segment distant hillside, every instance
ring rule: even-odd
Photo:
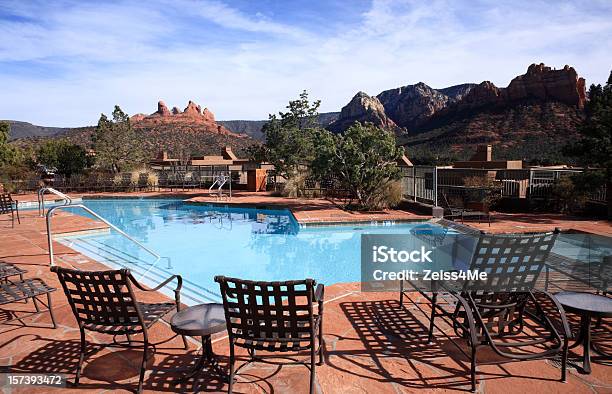
[[[27,122],[10,120],[2,120],[10,123],[11,132],[10,133],[9,140],[13,140],[21,138],[36,137],[52,137],[64,134],[73,129],[69,128],[55,127],[38,126]]]
[[[578,128],[584,116],[583,109],[586,99],[585,80],[570,66],[556,70],[541,64],[532,64],[525,74],[515,77],[506,88],[499,88],[487,80],[479,84],[463,84],[441,89],[432,88],[422,82],[384,91],[376,96],[371,96],[359,91],[342,110],[339,118],[327,127],[334,132],[341,132],[356,121],[371,122],[395,132],[398,137],[398,144],[408,147],[408,156],[415,159],[443,157],[466,159],[479,143],[496,144],[496,156],[542,162],[554,162],[567,161],[561,154],[561,147],[576,137]]]
[[[146,153],[151,158],[155,156],[162,150],[167,151],[173,157],[187,157],[191,155],[203,155],[212,154],[217,155],[223,146],[231,146],[238,155],[243,155],[247,147],[258,141],[244,134],[235,133],[215,121],[214,116],[211,111],[206,108],[202,109],[199,105],[190,101],[185,109],[181,110],[174,106],[171,112],[161,100],[156,111],[150,115],[138,114],[131,117],[131,122]],[[48,138],[66,138],[75,143],[89,148],[91,144],[91,137],[96,127],[71,128],[57,129],[55,134],[39,134],[40,129],[35,126],[23,137],[12,141],[18,146],[36,145]],[[21,135],[25,135],[22,130]]]
[[[541,64],[531,64],[525,73],[514,78],[507,87],[501,88],[488,81],[479,84],[467,83],[439,89],[433,88],[422,82],[383,91],[374,97],[359,91],[340,112],[320,113],[320,125],[340,134],[356,121],[370,122],[393,131],[397,137],[398,144],[406,147],[408,156],[418,163],[440,158],[466,159],[479,143],[496,144],[495,155],[499,158],[524,159],[537,162],[566,162],[570,159],[561,156],[561,147],[577,137],[577,130],[584,117],[583,109],[586,98],[585,80],[579,77],[575,69],[569,66],[556,70]],[[163,102],[159,102],[157,111],[149,115],[135,114],[131,119],[147,152],[153,155],[163,148],[174,155],[217,153],[222,146],[229,145],[239,154],[252,144],[263,141],[262,128],[266,120],[238,120],[216,121],[211,111],[192,102],[183,110],[176,107],[169,110]],[[35,126],[28,123],[11,121],[12,129],[11,136],[19,144],[34,143],[42,139],[63,136],[87,146],[93,128],[59,128]]]
[[[11,125],[11,132],[10,139],[13,140],[25,138],[36,140],[52,137],[59,137],[76,133],[83,131],[87,131],[88,127],[68,128],[38,126],[27,122],[8,120]],[[244,134],[256,140],[263,141],[262,127],[268,120],[227,120],[225,121],[216,121],[217,124],[236,134]],[[319,113],[319,121],[321,126],[325,127],[337,119],[340,112]],[[141,119],[147,115],[138,115]],[[172,110],[180,111],[176,107]]]
[[[585,116],[580,108],[557,102],[546,102],[528,101],[515,104],[510,107],[499,107],[491,106],[465,113],[460,116],[439,118],[431,124],[432,128],[422,132],[400,138],[397,143],[406,147],[409,155],[418,162],[426,158],[448,157],[460,160],[467,160],[475,149],[476,145],[485,143],[494,145],[495,157],[499,159],[522,159],[539,163],[550,163],[569,162],[562,154],[562,148],[569,141],[578,137],[577,129]]]
[[[222,125],[228,129],[236,133],[245,134],[249,136],[258,140],[263,140],[263,134],[261,130],[263,126],[267,121],[263,120],[227,120],[225,121],[217,121]]]
[[[262,126],[268,121],[266,120],[226,120],[217,122],[236,133],[245,134],[258,140],[263,140]],[[339,112],[319,113],[319,122],[324,128],[334,121],[339,117]]]

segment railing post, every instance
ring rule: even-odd
[[[529,171],[529,181],[528,192],[529,190],[528,196],[528,200],[531,200],[533,191],[533,169],[530,168]]]
[[[416,171],[417,167],[415,165],[413,168],[412,181],[413,179],[413,198],[416,203],[417,199],[417,195],[416,186],[417,185],[416,178]]]
[[[438,182],[437,166],[434,166],[433,178],[434,188],[434,207],[437,207],[438,205]]]
[[[48,245],[49,255],[49,262],[51,267],[55,266],[54,265],[53,243],[52,239],[51,226],[51,217],[50,212],[52,215],[52,210],[48,210],[50,211],[47,214],[46,220],[47,234]]]

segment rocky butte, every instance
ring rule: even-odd
[[[344,131],[356,121],[362,122],[370,122],[388,129],[400,132],[400,128],[385,114],[385,108],[377,97],[372,97],[363,92],[358,92],[347,105],[342,108],[338,120],[329,125],[328,129],[335,132]]]
[[[561,103],[582,110],[586,99],[585,80],[579,76],[574,68],[566,65],[562,69],[556,70],[541,63],[530,65],[525,74],[515,77],[506,88],[500,88],[488,81],[477,84],[468,83],[440,89],[434,89],[422,82],[384,91],[372,97],[362,92],[357,93],[343,109],[338,119],[327,128],[337,133],[343,131],[356,121],[368,122],[397,131],[398,127],[406,130],[409,134],[431,128],[434,120],[437,125],[447,116],[487,107],[509,108],[519,103],[531,102],[548,103]]]
[[[141,114],[137,114],[131,117],[131,121],[136,128],[150,128],[168,125],[184,128],[189,127],[190,129],[227,135],[241,136],[232,132],[228,129],[215,121],[214,115],[207,107],[202,110],[201,106],[190,100],[182,112],[178,107],[173,107],[171,112],[161,99],[158,103],[157,111],[149,115]]]

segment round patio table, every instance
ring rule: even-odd
[[[586,375],[591,373],[590,356],[591,349],[607,358],[611,357],[595,348],[591,341],[591,318],[601,318],[612,317],[612,299],[605,296],[588,293],[572,292],[562,292],[555,295],[555,296],[563,307],[565,311],[577,314],[581,317],[580,329],[576,341],[570,348],[574,348],[583,344],[583,371]]]
[[[227,381],[228,375],[219,366],[212,349],[211,335],[226,330],[226,323],[223,304],[210,303],[212,304],[202,304],[189,307],[178,312],[171,319],[171,327],[174,332],[180,335],[186,335],[190,336],[201,337],[202,345],[202,353],[194,368],[176,382],[177,384],[185,381],[199,373],[208,363],[222,379]]]

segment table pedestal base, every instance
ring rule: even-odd
[[[583,351],[582,372],[586,374],[590,374],[592,370],[591,367],[591,351],[592,351],[606,358],[611,358],[611,356],[600,351],[596,348],[592,342],[591,337],[591,316],[584,314],[581,316],[580,329],[576,341],[568,348],[572,349],[580,345],[584,346],[583,347]]]
[[[227,384],[229,381],[229,376],[220,366],[213,352],[212,348],[211,335],[201,337],[202,343],[202,352],[193,369],[184,376],[176,380],[173,384],[178,384],[183,383],[200,373],[204,368],[207,365],[218,374],[221,379]]]

